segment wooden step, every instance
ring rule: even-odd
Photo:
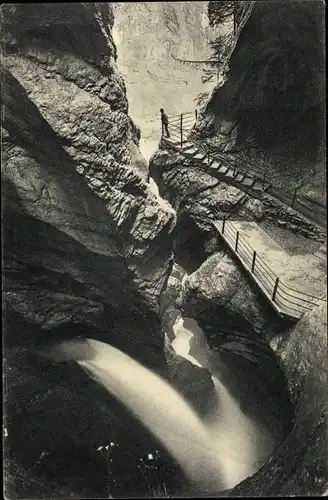
[[[170,145],[177,146],[181,145],[179,144],[181,143],[171,138],[162,138],[163,141]]]
[[[238,182],[242,182],[245,177],[245,174],[238,173],[236,177],[235,178],[236,181]]]
[[[189,142],[185,143],[183,145],[183,151],[186,151],[192,149],[196,149],[194,144],[193,144]]]
[[[261,182],[257,181],[256,180],[252,187],[253,190],[258,191],[263,191],[263,184]]]
[[[198,152],[195,156],[194,154],[192,158],[196,160],[200,160],[201,161],[205,159],[207,155],[201,152]]]
[[[199,154],[199,150],[197,149],[193,149],[189,151],[184,151],[183,154],[189,158],[194,158],[195,155]]]
[[[249,177],[245,177],[243,181],[242,180],[242,184],[246,187],[252,187],[252,185],[257,181],[253,178]]]
[[[216,170],[219,169],[220,169],[221,165],[221,163],[220,163],[215,160],[210,164],[210,166],[211,168]]]
[[[225,178],[226,177],[230,179],[234,179],[235,178],[234,175],[234,170],[231,168],[227,168],[229,169],[225,172],[224,176],[225,174]]]
[[[223,165],[221,164],[220,168],[218,170],[219,173],[224,174],[229,170],[229,166]]]
[[[198,150],[197,146],[193,145],[194,146],[189,146],[185,148],[183,148],[183,151],[187,153],[189,153],[191,151],[198,151]]]
[[[205,158],[202,160],[202,164],[203,163],[205,167],[209,168],[214,162],[214,160],[212,158],[208,159],[208,155],[206,154]]]

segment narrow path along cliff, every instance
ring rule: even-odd
[[[5,4],[1,6],[2,152],[4,311],[4,447],[5,491],[8,498],[130,498],[204,496],[321,496],[328,486],[327,451],[322,444],[327,441],[327,356],[322,346],[327,343],[326,229],[266,192],[256,194],[199,167],[196,156],[186,154],[161,139],[160,107],[169,115],[192,111],[193,121],[186,141],[200,141],[219,151],[222,167],[230,175],[230,153],[246,168],[253,164],[276,178],[291,196],[296,189],[312,203],[324,204],[325,155],[323,13],[322,3],[276,0],[269,2],[181,2]],[[280,290],[276,274],[291,287],[299,287],[319,297],[297,315],[281,314],[273,303]],[[252,276],[254,251],[247,269],[236,252],[241,242],[257,251],[274,272],[272,297],[268,301]],[[217,220],[237,230],[232,246],[216,227]]]

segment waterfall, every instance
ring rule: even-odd
[[[249,476],[253,475],[263,464],[277,444],[277,438],[273,436],[269,428],[253,421],[241,408],[238,400],[231,394],[229,390],[221,380],[220,366],[218,362],[214,362],[205,339],[204,333],[195,320],[190,318],[183,318],[180,314],[173,328],[175,335],[172,345],[177,353],[197,366],[205,367],[210,371],[215,388],[216,398],[216,403],[205,418],[204,423],[209,434],[212,448],[221,457],[221,465],[228,490]],[[263,398],[263,393],[250,394],[249,404],[252,405],[251,397],[256,398]],[[191,349],[191,340],[196,340],[193,345]]]
[[[58,361],[74,359],[97,381],[105,386],[107,390],[131,411],[142,423],[165,447],[177,461],[189,479],[204,492],[217,492],[226,489],[227,484],[223,475],[219,451],[212,446],[211,436],[202,422],[181,395],[159,376],[116,348],[102,342],[91,339],[77,341],[65,342],[51,349],[50,355]]]
[[[175,335],[172,345],[176,352],[197,366],[206,367],[212,375],[216,397],[212,407],[201,420],[181,395],[159,376],[116,348],[102,342],[91,339],[85,339],[61,343],[46,353],[58,361],[75,360],[90,375],[133,413],[141,422],[165,447],[180,465],[191,482],[203,493],[215,493],[232,488],[247,477],[253,475],[261,466],[282,438],[280,427],[273,429],[255,420],[241,408],[240,403],[223,380],[218,360],[213,358],[205,340],[205,335],[195,320],[180,316],[173,327]],[[256,391],[246,394],[251,408],[258,398],[270,414],[271,408],[265,404],[265,394]]]

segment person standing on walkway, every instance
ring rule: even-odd
[[[162,135],[164,135],[164,130],[166,134],[166,136],[168,139],[170,136],[168,128],[169,123],[167,115],[165,113],[163,108],[160,109],[161,114],[162,130]]]

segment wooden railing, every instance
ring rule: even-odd
[[[232,251],[239,259],[242,264],[277,311],[282,316],[294,319],[299,319],[302,314],[312,309],[318,302],[319,298],[292,288],[284,284],[281,280],[270,268],[265,261],[251,246],[242,235],[233,222],[225,219],[221,221],[212,222]]]
[[[220,151],[204,141],[196,141],[195,146],[207,156],[208,164],[215,160],[219,162],[224,162],[231,167],[236,175],[239,173],[251,176],[264,184],[269,184],[268,193],[290,207],[314,221],[319,223],[321,227],[326,228],[326,207],[320,203],[299,195],[299,191],[303,186],[303,184],[295,187],[293,192],[287,192],[275,185],[276,178],[272,172],[268,173],[268,169],[266,165],[241,158],[236,154]],[[185,141],[192,142],[196,140],[192,133],[194,126],[199,114],[196,110],[169,116],[169,128],[171,139],[183,149]],[[164,135],[164,130],[161,134]]]

